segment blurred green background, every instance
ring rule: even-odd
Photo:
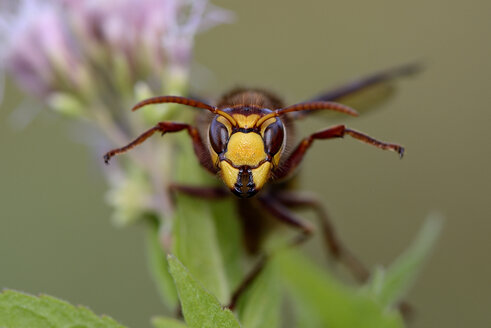
[[[235,85],[264,87],[282,94],[288,103],[298,102],[343,81],[409,61],[424,60],[428,69],[419,76],[401,82],[398,94],[380,110],[345,122],[349,126],[384,140],[399,142],[406,146],[406,156],[401,162],[394,154],[380,151],[349,139],[315,143],[303,165],[302,188],[317,192],[326,202],[342,238],[368,265],[387,264],[408,245],[429,212],[439,210],[446,218],[442,237],[408,298],[417,311],[413,327],[484,327],[489,325],[489,310],[491,303],[490,218],[491,154],[489,126],[491,122],[491,45],[489,41],[491,2],[487,1],[324,1],[249,0],[214,2],[237,13],[237,23],[219,27],[199,37],[196,45],[193,87],[205,95],[217,96]],[[149,326],[149,316],[164,312],[145,265],[143,227],[116,229],[110,223],[110,210],[104,201],[105,183],[98,166],[101,154],[90,153],[77,139],[81,129],[49,112],[42,112],[25,128],[16,130],[11,123],[11,114],[24,98],[12,84],[8,84],[0,115],[0,286],[36,293],[47,293],[110,315],[133,328]],[[311,120],[302,125],[301,136],[332,123]]]

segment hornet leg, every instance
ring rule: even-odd
[[[212,173],[216,173],[216,169],[213,165],[211,158],[208,151],[203,143],[198,131],[196,128],[188,124],[175,122],[160,122],[156,125],[142,134],[126,146],[109,151],[104,156],[105,163],[108,164],[111,158],[116,155],[126,152],[129,150],[142,143],[156,132],[160,132],[163,136],[166,133],[178,132],[186,129],[192,140],[194,150],[202,166]]]
[[[285,178],[290,175],[301,162],[306,152],[315,140],[341,138],[348,135],[363,142],[385,150],[390,150],[398,153],[401,158],[404,153],[404,148],[399,145],[380,141],[362,133],[345,127],[344,125],[338,125],[333,127],[317,132],[302,140],[282,166],[284,169],[273,173],[276,180],[279,179]]]

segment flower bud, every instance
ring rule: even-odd
[[[49,97],[47,102],[50,108],[68,117],[75,118],[79,118],[84,116],[84,107],[82,103],[76,98],[69,94],[65,93],[61,93],[55,92],[57,93],[52,93]]]
[[[106,195],[106,199],[109,204],[113,206],[114,210],[112,218],[113,222],[116,226],[126,226],[140,219],[144,214],[149,212],[149,204],[151,203],[152,195],[152,190],[145,172],[133,166],[131,166],[125,173],[117,177],[113,174],[111,181],[111,186]]]

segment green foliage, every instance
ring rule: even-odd
[[[256,279],[240,299],[238,306],[238,313],[240,321],[244,327],[251,328],[272,328],[279,327],[280,321],[281,296],[282,296],[279,276],[275,266],[271,262],[266,265],[263,271]]]
[[[174,256],[168,256],[171,275],[173,276],[178,292],[184,317],[189,327],[194,328],[225,328],[240,327],[240,325],[232,312],[227,309],[223,309],[218,299],[204,288]]]
[[[283,286],[292,297],[293,306],[297,321],[296,327],[314,328],[319,327],[342,328],[346,327],[375,328],[403,328],[404,324],[396,306],[408,290],[435,242],[441,227],[441,219],[434,215],[428,219],[413,243],[387,270],[378,269],[369,283],[361,289],[345,285],[331,275],[328,271],[313,264],[296,250],[284,250],[274,255],[257,278],[241,297],[238,304],[238,314],[243,326],[247,328],[279,328]],[[148,241],[150,267],[164,297],[169,305],[174,305],[176,301],[176,289],[178,294],[186,324],[176,319],[157,317],[151,320],[155,328],[222,328],[241,327],[238,320],[231,311],[222,307],[223,302],[176,258],[170,255],[166,262],[158,238],[157,224],[149,230]],[[99,317],[86,308],[73,306],[63,301],[45,295],[36,297],[21,293],[7,290],[0,294],[0,326],[9,328],[36,327],[100,327],[104,328],[123,327],[107,316]],[[200,262],[193,260],[193,256],[206,258],[207,254],[202,249],[192,248],[189,254],[195,265]],[[217,269],[226,277],[223,264]],[[202,266],[211,265],[209,261],[202,261]],[[198,270],[200,277],[208,277]],[[193,235],[182,234],[186,239]],[[209,245],[202,244],[206,249],[210,249]],[[210,228],[215,223],[210,219]],[[218,257],[222,255],[218,252],[214,255]],[[217,283],[210,279],[208,283]],[[226,242],[225,236],[221,244]]]
[[[176,319],[164,317],[156,317],[152,319],[152,323],[155,328],[186,328],[187,326],[183,322]]]
[[[369,283],[360,290],[342,284],[326,271],[315,266],[304,257],[294,251],[282,252],[275,260],[279,265],[285,285],[292,295],[298,319],[298,327],[373,327],[403,327],[403,321],[397,310],[397,305],[402,299],[415,279],[424,261],[428,256],[438,236],[441,226],[441,219],[434,215],[426,221],[419,234],[410,247],[386,270],[379,268]]]
[[[243,243],[242,238],[240,220],[237,216],[237,212],[234,198],[229,198],[229,199],[210,202],[212,213],[215,223],[216,234],[223,261],[225,271],[229,281],[230,290],[234,290],[239,285],[243,278],[244,272],[241,261],[244,257]]]
[[[176,289],[171,276],[170,275],[167,261],[159,239],[159,230],[158,223],[156,218],[149,218],[149,225],[147,233],[146,246],[147,261],[150,272],[156,284],[163,303],[170,308],[175,308],[178,302]]]
[[[378,270],[369,283],[361,289],[344,284],[334,277],[325,268],[319,268],[298,252],[294,250],[282,251],[275,255],[255,281],[240,298],[237,308],[241,324],[246,328],[279,327],[279,321],[283,286],[292,297],[295,315],[297,322],[296,327],[326,327],[341,328],[345,327],[382,328],[403,328],[404,323],[397,306],[410,287],[437,238],[441,225],[441,220],[432,216],[426,223],[413,243],[386,271]],[[190,327],[208,327],[202,323],[207,322],[210,327],[228,327],[224,322],[209,318],[225,317],[232,322],[226,323],[238,326],[238,323],[231,313],[222,309],[218,300],[205,290],[176,259],[172,258],[171,271],[178,289],[185,317]],[[220,242],[220,247],[226,247],[228,242],[237,241],[233,238],[225,238]],[[198,248],[193,256],[206,256]],[[174,267],[179,264],[179,273]]]
[[[76,307],[64,301],[45,295],[37,297],[22,293],[10,290],[5,290],[0,295],[0,327],[13,328],[29,328],[38,327],[63,328],[67,327],[88,328],[125,328],[106,315],[101,317],[96,315],[88,309],[80,306]]]
[[[361,293],[354,288],[344,285],[324,269],[319,268],[296,251],[286,251],[280,253],[275,259],[278,263],[285,287],[291,293],[296,313],[302,312],[302,327],[321,327],[342,328],[346,327],[381,328],[392,328],[403,327],[402,319],[396,310],[387,310],[381,306],[367,295]]]

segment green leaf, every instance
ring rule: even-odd
[[[368,294],[379,302],[383,306],[388,306],[396,303],[401,300],[413,283],[421,268],[424,262],[427,258],[437,239],[441,230],[442,224],[442,219],[437,213],[429,216],[416,238],[408,249],[396,259],[392,265],[385,271],[379,268],[373,276],[366,290]]]
[[[302,317],[302,324],[309,328],[314,327],[346,328],[350,327],[369,328],[399,328],[404,326],[402,318],[396,310],[386,309],[369,297],[369,296],[339,282],[327,271],[319,268],[295,251],[280,252],[273,260],[278,262],[286,288],[292,294],[296,310],[305,312],[297,316]]]
[[[240,327],[240,325],[232,312],[227,309],[223,309],[218,299],[204,288],[174,256],[169,255],[168,259],[171,275],[173,276],[178,292],[181,303],[183,315],[189,327],[194,328],[225,328]]]
[[[184,322],[181,321],[173,318],[161,317],[156,317],[152,319],[152,325],[156,328],[185,328],[187,327]]]
[[[240,284],[244,276],[243,268],[241,261],[244,257],[243,250],[243,242],[241,230],[240,220],[237,216],[237,211],[235,199],[230,198],[228,199],[211,202],[212,215],[215,221],[216,235],[218,239],[218,243],[223,259],[224,267],[229,283],[230,289],[233,290]]]
[[[149,226],[146,239],[147,261],[150,272],[158,288],[159,293],[164,304],[171,308],[175,308],[178,302],[176,289],[171,276],[170,275],[166,255],[163,251],[159,238],[158,221],[156,220],[151,220],[154,218],[149,218]]]
[[[316,315],[315,311],[305,304],[301,304],[300,302],[295,302],[296,323],[295,327],[300,328],[326,328],[322,321],[320,317]]]
[[[244,327],[251,328],[274,328],[279,326],[280,322],[281,288],[280,290],[279,276],[273,262],[268,262],[266,266],[261,273],[241,297],[238,304],[238,308],[239,318]]]
[[[37,297],[22,293],[10,290],[4,290],[0,295],[0,327],[13,328],[27,328],[38,327],[63,328],[67,327],[88,328],[125,328],[108,316],[98,316],[86,308],[80,306],[76,307],[64,301],[45,295]]]
[[[176,193],[176,207],[174,227],[174,252],[193,275],[212,293],[225,305],[228,301],[230,290],[226,275],[219,243],[217,237],[213,215],[211,208],[211,201]],[[204,186],[209,185],[208,173],[198,164],[189,139],[188,135],[180,135],[179,143],[181,151],[178,160],[177,182],[184,184],[198,186]]]

